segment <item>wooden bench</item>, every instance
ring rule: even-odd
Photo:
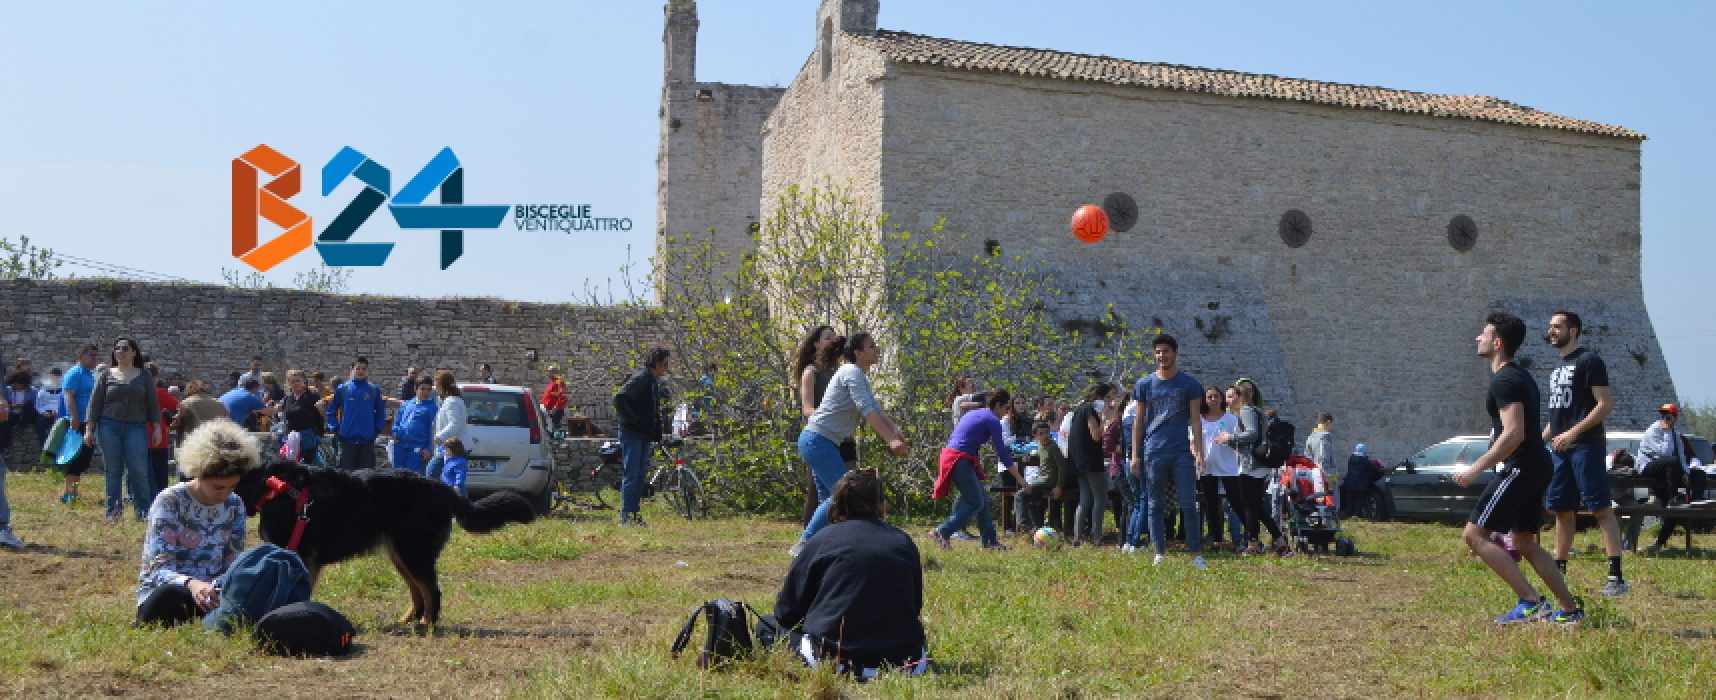
[[[1644,517],[1651,517],[1680,521],[1686,549],[1690,550],[1692,546],[1692,529],[1683,521],[1703,519],[1716,519],[1716,500],[1698,501],[1685,506],[1671,507],[1644,504],[1637,499],[1637,491],[1650,489],[1659,483],[1657,479],[1634,475],[1610,475],[1611,490],[1614,495],[1614,511],[1621,524],[1623,544],[1630,549],[1636,551]],[[1589,515],[1589,511],[1581,511],[1579,515]]]

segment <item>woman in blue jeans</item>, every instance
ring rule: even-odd
[[[947,496],[950,485],[959,492],[953,511],[941,525],[930,531],[929,535],[942,549],[950,546],[949,535],[962,529],[971,518],[976,516],[983,548],[1005,550],[998,540],[984,487],[978,452],[984,443],[991,444],[999,460],[1010,468],[1015,468],[1015,462],[1003,435],[1001,420],[1011,412],[1011,398],[1007,390],[997,390],[988,397],[985,408],[970,410],[962,416],[940,456],[938,476],[931,495],[938,500]]]
[[[84,438],[86,447],[100,446],[105,466],[106,498],[106,516],[111,522],[123,514],[123,489],[129,489],[139,522],[143,519],[150,506],[148,450],[150,431],[164,430],[154,379],[143,366],[147,361],[136,341],[127,337],[119,337],[114,344],[109,368],[98,373],[90,404]]]
[[[820,503],[799,539],[788,552],[796,558],[806,541],[828,524],[829,497],[836,482],[846,474],[847,466],[837,445],[854,435],[861,417],[886,440],[893,455],[904,457],[907,453],[906,441],[893,421],[882,412],[874,397],[866,372],[879,361],[881,350],[869,333],[858,333],[844,341],[842,356],[845,361],[830,380],[822,400],[799,436],[798,447],[801,458],[812,470]]]

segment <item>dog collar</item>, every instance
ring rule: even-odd
[[[294,499],[297,512],[296,522],[286,547],[290,551],[297,552],[309,520],[310,492],[308,488],[298,489],[277,477],[269,476],[265,483],[267,490],[258,500],[257,507],[258,512],[275,497],[285,494]]]

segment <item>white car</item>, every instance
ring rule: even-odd
[[[512,491],[529,498],[539,513],[547,513],[552,504],[551,491],[554,458],[549,441],[548,418],[529,388],[495,384],[461,384],[460,388],[468,413],[468,465],[467,488],[473,498],[499,491]]]

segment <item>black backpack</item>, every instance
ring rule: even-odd
[[[1265,417],[1261,438],[1252,446],[1251,451],[1256,466],[1266,468],[1276,468],[1282,466],[1291,454],[1295,440],[1295,426],[1291,423],[1275,417]]]
[[[691,612],[671,648],[671,655],[676,657],[688,646],[699,617],[707,617],[707,632],[696,662],[699,669],[724,666],[734,660],[751,656],[754,646],[748,616],[758,617],[756,633],[757,644],[766,649],[783,636],[773,616],[763,616],[745,602],[719,598],[704,603]]]

